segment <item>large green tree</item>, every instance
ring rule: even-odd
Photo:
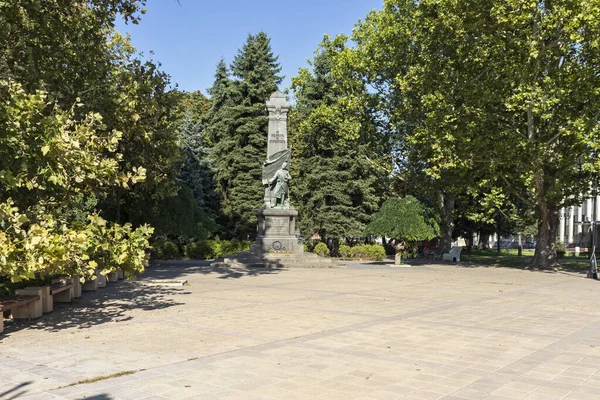
[[[96,214],[100,204],[110,204],[110,198],[143,186],[147,192],[157,193],[161,180],[166,181],[174,175],[178,152],[172,105],[176,102],[167,77],[153,61],[140,61],[128,41],[113,30],[118,15],[136,24],[145,1],[115,0],[98,0],[65,2],[53,0],[0,2],[0,35],[3,39],[0,55],[0,158],[5,161],[0,168],[1,195],[0,236],[2,256],[0,275],[15,280],[32,277],[36,274],[69,273],[89,273],[94,266],[113,268],[118,265],[131,268],[130,272],[142,269],[150,227],[133,230],[130,224],[109,224]]]
[[[114,30],[115,18],[122,17],[129,22],[138,23],[145,1],[121,0],[100,0],[65,2],[51,0],[0,2],[0,35],[4,39],[0,54],[0,79],[18,82],[30,93],[43,89],[50,101],[65,109],[69,109],[75,104],[83,105],[75,109],[74,118],[80,119],[90,112],[101,114],[106,129],[123,132],[119,145],[119,170],[126,173],[135,167],[145,166],[148,178],[132,192],[121,185],[116,185],[101,196],[100,203],[108,216],[118,221],[128,219],[127,210],[140,199],[165,196],[173,191],[173,186],[168,184],[176,175],[176,166],[179,161],[176,130],[176,107],[178,96],[171,88],[169,78],[153,60],[139,60],[129,41]]]
[[[301,216],[301,226],[304,236],[309,237],[318,232],[322,238],[328,237],[336,239],[363,236],[365,227],[378,207],[382,194],[376,166],[380,156],[380,139],[376,125],[362,102],[348,103],[331,72],[333,57],[344,48],[342,40],[333,41],[326,37],[310,65],[312,69],[302,68],[291,83],[297,101],[290,118],[290,137],[293,150],[292,174],[294,179],[291,195],[294,206],[298,208]],[[358,84],[356,90],[366,96],[366,88]]]
[[[433,239],[439,235],[439,227],[437,216],[432,213],[428,210],[415,198],[411,196],[407,196],[403,198],[394,197],[385,201],[365,230],[368,234],[392,238],[397,240],[395,247],[396,251],[395,263],[400,265],[401,259],[401,251],[404,249],[406,242],[413,242]]]
[[[232,74],[235,79],[230,80],[223,62],[218,65],[215,83],[209,93],[216,98],[213,104],[214,110],[209,111],[209,120],[207,124],[208,137],[213,143],[212,151],[216,172],[216,186],[220,196],[222,222],[226,236],[245,238],[256,233],[256,211],[263,202],[264,190],[261,184],[262,162],[266,157],[268,119],[264,104],[283,79],[278,75],[281,69],[271,49],[270,40],[263,31],[255,35],[248,35],[246,42],[239,51],[231,65]],[[217,118],[221,115],[224,119]]]
[[[527,2],[523,0],[458,2],[449,0],[387,0],[382,11],[370,13],[354,32],[356,47],[346,52],[342,69],[352,69],[380,90],[382,108],[395,109],[390,115],[409,157],[421,163],[429,175],[438,181],[451,183],[451,188],[471,188],[479,183],[470,180],[471,171],[477,171],[482,180],[502,179],[502,193],[509,192],[528,205],[540,220],[534,265],[547,268],[556,260],[554,245],[560,207],[578,199],[573,194],[589,191],[589,183],[577,177],[577,158],[583,158],[583,172],[597,170],[598,163],[593,156],[597,150],[600,75],[599,70],[600,3],[596,1]]]

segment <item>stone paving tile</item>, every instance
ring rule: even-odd
[[[598,284],[575,275],[542,273],[501,268],[464,268],[448,265],[429,265],[410,268],[358,265],[345,269],[314,269],[209,271],[203,262],[164,266],[149,269],[147,277],[188,279],[190,286],[177,289],[149,288],[121,281],[69,305],[59,305],[54,312],[31,325],[7,322],[6,335],[0,337],[0,388],[8,391],[28,381],[19,395],[43,398],[186,399],[430,399],[575,399],[600,398],[600,310],[587,306],[598,290]],[[131,375],[60,389],[56,389],[72,382],[125,371],[138,371]]]

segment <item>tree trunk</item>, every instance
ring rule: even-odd
[[[480,249],[489,249],[489,238],[490,234],[488,233],[484,233],[480,232],[480,234],[479,245]]]
[[[117,186],[116,197],[116,223],[119,224],[121,223],[121,190],[120,186]]]
[[[469,236],[468,236],[466,244],[467,244],[467,253],[470,254],[472,250],[472,248],[474,244],[474,240],[473,236],[474,234],[473,232],[469,232]]]
[[[394,246],[395,252],[395,265],[399,265],[402,263],[401,254],[405,247],[403,241],[399,241],[401,242],[396,242]]]
[[[518,233],[518,256],[522,256],[522,234],[520,233]]]
[[[440,192],[438,195],[438,205],[440,210],[441,220],[440,228],[441,234],[440,249],[439,249],[442,254],[450,251],[452,246],[452,236],[454,225],[454,220],[453,213],[455,205],[455,197]]]
[[[543,183],[540,171],[535,174],[538,207],[540,215],[540,223],[538,227],[538,232],[534,258],[532,264],[533,267],[544,269],[551,269],[556,263],[557,258],[555,245],[555,241],[557,233],[557,229],[559,222],[557,207],[553,204],[549,204],[543,197]]]

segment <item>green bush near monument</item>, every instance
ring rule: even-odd
[[[250,250],[250,241],[208,240],[205,241],[200,241],[188,244],[185,248],[185,257],[191,259],[216,259],[227,255]]]
[[[314,253],[322,257],[328,256],[330,255],[330,251],[326,244],[321,242],[322,243],[319,243],[314,247],[313,252]]]
[[[376,244],[368,245],[370,244],[357,245],[359,246],[350,247],[350,254],[352,258],[363,260],[380,261],[384,260],[386,255],[385,249],[382,245]]]

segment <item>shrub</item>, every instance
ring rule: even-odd
[[[313,252],[314,253],[322,257],[329,256],[330,254],[329,248],[328,248],[326,244],[321,242],[322,243],[319,243],[314,247]]]
[[[181,258],[182,256],[179,246],[175,243],[167,239],[158,239],[152,244],[151,257],[152,259],[163,260],[169,260]]]
[[[370,260],[377,261],[381,261],[385,259],[386,253],[385,249],[382,245],[374,244],[372,245],[368,245],[367,253]]]
[[[567,251],[567,250],[563,242],[559,241],[557,243],[556,241],[555,247],[558,259],[564,257]]]
[[[346,245],[340,245],[338,250],[341,257],[344,259],[350,258],[352,254],[352,248]]]
[[[354,258],[364,260],[380,261],[384,259],[386,255],[385,248],[381,245],[376,244],[372,245],[367,245],[363,244],[350,248],[350,255]]]
[[[207,242],[208,241],[199,241],[197,242],[193,242],[186,245],[184,253],[186,258],[193,259],[200,259],[202,260],[210,258],[209,255],[211,250]]]
[[[237,253],[242,251],[246,251],[250,249],[250,241],[244,241],[208,240],[204,240],[202,241],[195,242],[188,244],[185,248],[185,257],[192,259],[214,259],[222,257],[226,255]]]

